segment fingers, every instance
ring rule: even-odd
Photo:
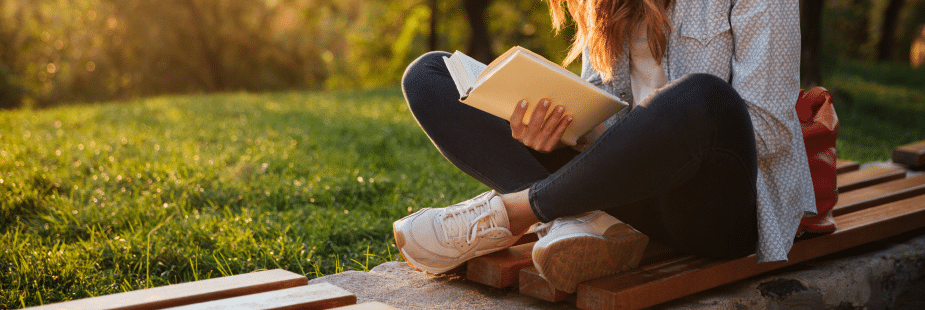
[[[562,145],[560,141],[564,132],[573,120],[573,116],[564,116],[559,122],[555,129],[548,137],[543,147],[544,152],[550,152],[556,149]]]
[[[530,123],[527,128],[527,136],[535,136],[541,131],[543,127],[546,114],[550,104],[549,100],[544,98],[540,101],[539,105],[535,108],[531,117]]]
[[[555,108],[549,117],[543,125],[540,134],[541,136],[546,137],[550,136],[556,129],[559,124],[562,120],[563,110],[564,112],[564,107],[560,105]]]
[[[523,143],[526,146],[540,152],[547,153],[559,148],[564,145],[559,141],[572,120],[572,116],[564,115],[565,111],[564,106],[556,106],[547,119],[546,115],[552,103],[547,99],[542,99],[530,116],[530,125],[523,125],[523,119],[526,115],[529,105],[526,100],[521,100],[515,107],[510,119],[510,124],[512,132],[512,137]]]
[[[515,107],[515,108],[510,119],[510,124],[513,138],[520,140],[523,136],[524,132],[523,118],[527,110],[528,103],[527,100],[521,100]]]

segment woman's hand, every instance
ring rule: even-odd
[[[549,99],[542,99],[537,107],[535,108],[531,117],[529,125],[524,125],[523,120],[529,104],[526,100],[522,100],[515,108],[510,120],[511,128],[513,137],[521,142],[526,146],[543,153],[547,153],[566,146],[560,140],[565,130],[573,119],[571,115],[564,115],[564,107],[560,105],[555,107],[555,109],[549,117],[544,120],[546,114],[551,104]]]

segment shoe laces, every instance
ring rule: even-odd
[[[474,241],[479,230],[479,223],[487,219],[488,226],[483,229],[489,229],[501,226],[497,222],[491,211],[490,200],[496,195],[494,190],[488,194],[478,197],[466,203],[456,206],[451,206],[446,208],[443,220],[443,231],[445,240],[450,240],[450,233],[457,237],[465,234],[465,241],[470,244]]]

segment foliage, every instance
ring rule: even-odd
[[[889,0],[826,0],[823,16],[823,45],[824,55],[831,59],[842,58],[869,61],[876,60],[876,45],[881,39],[881,27],[883,20],[883,14]],[[891,57],[894,61],[908,64],[909,47],[917,35],[917,31],[925,22],[925,0],[906,0],[899,18],[898,29],[894,34],[897,47]]]
[[[65,102],[134,98],[159,94],[245,90],[258,91],[309,88],[345,88],[386,86],[398,82],[407,64],[426,51],[432,12],[426,1],[311,0],[241,1],[205,0],[99,0],[71,1],[61,0],[27,1],[0,0],[0,108],[45,106]],[[568,44],[569,33],[554,38],[550,27],[546,3],[534,0],[520,0],[508,2],[495,1],[489,9],[489,26],[495,38],[485,43],[499,53],[514,45],[523,45],[558,61]],[[439,49],[463,50],[469,39],[469,28],[459,0],[439,2],[436,10]]]

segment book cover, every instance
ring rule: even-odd
[[[550,98],[552,106],[561,105],[565,106],[565,114],[572,115],[574,119],[563,135],[561,141],[568,145],[575,145],[579,137],[628,105],[616,97],[597,87],[558,65],[522,47],[515,46],[483,69],[473,83],[469,77],[457,79],[456,75],[467,68],[479,67],[475,65],[460,67],[465,59],[454,56],[446,59],[447,65],[457,67],[449,69],[460,92],[460,101],[464,103],[509,121],[516,105],[525,98],[530,104],[523,123],[528,124],[534,109],[542,98]],[[547,117],[554,110],[550,108],[547,113]]]

